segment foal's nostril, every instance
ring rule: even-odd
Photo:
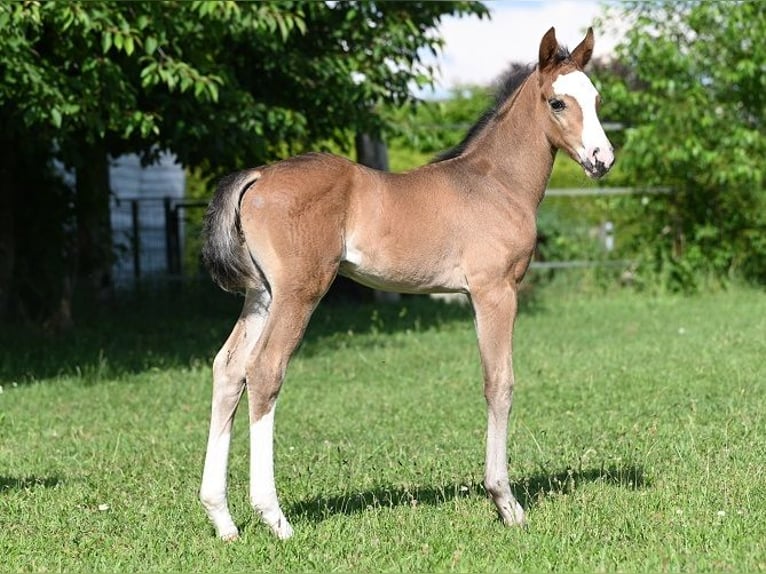
[[[606,148],[596,147],[592,149],[590,158],[593,163],[598,165],[599,164],[604,167],[604,174],[611,166],[614,160],[613,148],[610,143]]]

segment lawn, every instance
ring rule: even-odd
[[[277,412],[276,471],[282,506],[297,532],[293,539],[280,543],[255,519],[247,501],[247,439],[243,408],[235,424],[229,498],[243,538],[231,545],[218,542],[196,498],[207,432],[211,359],[235,317],[239,301],[215,294],[172,295],[147,304],[128,300],[106,314],[91,310],[71,337],[53,338],[23,330],[0,334],[0,571],[222,572],[227,571],[559,571],[563,572],[766,571],[766,294],[746,289],[689,297],[612,292],[587,295],[550,287],[527,299],[517,323],[515,352],[517,383],[509,446],[511,485],[528,514],[528,529],[503,528],[481,486],[485,421],[478,357],[469,311],[462,307],[415,297],[384,307],[322,305],[289,372]]]

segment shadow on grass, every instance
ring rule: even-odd
[[[488,496],[482,483],[469,482],[465,484],[452,484],[429,487],[382,486],[363,492],[318,497],[296,503],[287,509],[286,515],[311,522],[321,522],[334,515],[350,515],[378,508],[391,508],[426,505],[437,506],[457,499]],[[613,466],[578,470],[569,469],[553,473],[542,472],[522,479],[511,485],[514,495],[526,511],[550,496],[569,495],[584,484],[598,482],[633,490],[643,489],[649,486],[642,469],[636,466],[618,467]]]
[[[0,494],[10,491],[19,490],[28,490],[42,488],[51,488],[60,484],[61,480],[57,477],[39,477],[35,476],[19,477],[0,476]]]
[[[21,384],[62,375],[80,377],[89,384],[148,370],[211,364],[215,354],[227,337],[239,314],[244,299],[226,294],[208,283],[178,286],[174,289],[124,293],[111,306],[101,307],[81,301],[75,312],[76,328],[65,335],[49,335],[38,329],[0,325],[0,384]],[[299,352],[308,356],[349,343],[350,337],[365,334],[389,334],[402,331],[420,332],[458,322],[471,322],[471,311],[468,305],[453,304],[423,296],[404,296],[400,302],[380,304],[331,300],[322,302],[313,316]],[[532,303],[528,303],[526,309],[538,308]]]
[[[564,471],[551,474],[543,472],[521,479],[511,485],[514,495],[522,506],[526,509],[533,507],[548,496],[563,495],[569,495],[584,484],[600,482],[604,484],[622,487],[631,490],[639,490],[651,486],[641,467],[633,466],[618,467],[614,466],[602,466],[598,468],[581,469],[577,470],[569,468]]]

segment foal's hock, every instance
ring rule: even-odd
[[[410,293],[458,292],[467,294],[472,304],[482,364],[488,416],[484,483],[505,525],[524,524],[524,511],[510,492],[506,460],[507,428],[514,382],[512,366],[512,332],[517,309],[517,291],[532,256],[536,240],[536,213],[550,175],[556,151],[562,149],[592,177],[604,176],[614,161],[613,151],[597,117],[599,94],[583,71],[593,51],[593,31],[570,53],[558,45],[553,27],[541,39],[538,65],[520,77],[510,78],[494,107],[473,127],[462,143],[435,162],[402,174],[382,173],[329,154],[308,154],[231,175],[220,183],[206,216],[203,257],[214,279],[223,289],[245,293],[243,311],[213,364],[212,414],[200,494],[201,501],[220,538],[228,541],[239,536],[227,504],[227,468],[232,420],[244,390],[248,394],[251,446],[250,493],[252,505],[279,538],[288,538],[293,532],[278,503],[273,471],[273,430],[275,405],[290,358],[300,341],[312,312],[338,273],[373,288]]]

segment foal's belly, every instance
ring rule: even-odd
[[[344,256],[339,268],[339,274],[368,287],[380,290],[412,294],[425,293],[438,293],[465,292],[464,280],[455,262],[436,257],[423,257],[423,253],[401,251],[399,254],[365,253],[347,244]]]

